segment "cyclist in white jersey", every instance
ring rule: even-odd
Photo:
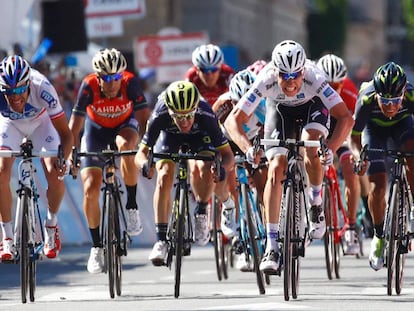
[[[299,119],[303,122],[304,128],[301,138],[307,140],[317,140],[322,136],[327,137],[329,128],[330,114],[337,119],[337,126],[327,143],[329,148],[328,153],[324,160],[328,164],[332,163],[333,155],[347,137],[354,123],[352,116],[341,98],[329,85],[324,75],[311,61],[307,60],[303,47],[297,42],[290,40],[284,40],[273,49],[272,60],[260,73],[251,89],[242,97],[226,121],[226,128],[233,140],[246,154],[247,159],[257,164],[260,160],[261,152],[254,156],[251,142],[240,128],[240,124],[245,124],[263,98],[267,99],[264,133],[265,138],[272,139],[295,138],[295,121]],[[279,231],[279,214],[282,192],[282,182],[287,165],[285,148],[269,146],[265,148],[266,156],[269,161],[268,175],[264,193],[264,199],[267,236],[266,250],[260,266],[261,271],[272,273],[279,268],[280,261],[279,246],[277,242]],[[311,222],[310,233],[312,239],[321,239],[326,231],[324,215],[321,206],[321,188],[323,176],[323,167],[316,148],[305,148],[305,162],[311,187],[310,198],[311,202],[310,215]]]
[[[46,150],[57,150],[62,143],[65,159],[69,157],[73,141],[63,109],[61,105],[56,91],[47,78],[29,66],[28,62],[19,56],[13,55],[3,59],[0,64],[0,149],[13,150],[19,150],[23,138],[31,139],[35,151]],[[48,206],[48,211],[45,223],[45,238],[44,253],[49,258],[56,258],[61,248],[57,224],[57,213],[65,191],[65,183],[57,177],[65,175],[65,166],[59,167],[56,157],[42,159],[42,165],[48,184],[47,194]],[[0,209],[0,223],[3,237],[1,257],[1,261],[10,261],[14,259],[15,247],[13,243],[12,214],[12,194],[10,183],[14,158],[0,158],[0,196],[1,200]]]

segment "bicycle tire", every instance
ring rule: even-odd
[[[399,198],[400,194],[399,187],[398,183],[392,183],[392,193],[391,198],[388,209],[387,216],[387,229],[388,229],[385,233],[386,243],[387,241],[386,250],[386,255],[387,277],[387,294],[392,296],[393,276],[395,268],[395,262],[396,238],[396,219],[397,221],[396,212],[398,210]]]
[[[29,289],[29,270],[30,258],[28,241],[29,237],[29,217],[28,213],[29,203],[29,197],[26,191],[22,191],[19,202],[20,220],[20,228],[19,233],[20,237],[19,244],[19,251],[20,273],[20,279],[21,295],[22,303],[27,303],[27,293]]]
[[[292,248],[291,246],[292,228],[293,221],[292,216],[293,216],[292,211],[294,207],[293,192],[293,185],[287,185],[284,192],[284,205],[283,210],[285,214],[284,217],[284,226],[283,241],[283,263],[284,285],[284,298],[287,302],[290,298],[291,279],[292,259]]]
[[[328,279],[332,281],[334,269],[334,258],[335,254],[334,245],[335,242],[334,237],[335,224],[333,222],[332,211],[333,199],[331,189],[328,181],[323,183],[322,190],[323,195],[322,200],[322,205],[324,209],[326,224],[326,231],[323,239],[324,241],[325,262]]]
[[[220,205],[214,194],[212,200],[212,225],[213,241],[215,260],[217,276],[218,280],[222,281],[223,278],[222,267],[223,240],[222,233],[220,229],[220,219],[221,215],[219,209],[220,209]]]
[[[115,298],[115,254],[116,252],[114,240],[115,238],[114,217],[115,201],[113,196],[111,192],[107,190],[105,204],[106,218],[104,234],[105,234],[104,241],[105,259],[106,267],[106,271],[108,275],[109,287],[109,293],[111,298]]]
[[[241,184],[242,199],[242,203],[246,212],[247,224],[247,228],[248,240],[246,241],[251,251],[250,255],[253,260],[253,268],[256,275],[256,279],[260,294],[265,294],[265,288],[263,274],[259,267],[261,258],[258,243],[262,242],[257,240],[257,236],[260,236],[257,232],[257,228],[255,218],[253,214],[252,207],[253,202],[252,202],[248,192],[248,188],[246,184]]]
[[[180,196],[179,201],[179,209],[177,227],[177,232],[175,244],[175,248],[176,252],[175,253],[176,257],[175,264],[175,279],[174,294],[175,298],[178,298],[180,293],[181,274],[182,262],[182,258],[184,250],[184,239],[185,227],[184,229],[185,221],[185,216],[188,209],[188,200],[186,190],[180,187],[179,196]]]
[[[119,212],[122,207],[121,206],[120,201],[117,195],[115,201],[116,202],[114,212],[114,217],[115,241],[114,246],[116,251],[114,253],[115,256],[114,261],[115,284],[115,291],[117,296],[121,296],[122,292],[122,256],[124,253],[121,247],[121,231],[119,217]]]

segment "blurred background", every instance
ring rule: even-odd
[[[101,48],[107,47],[120,49],[128,59],[128,69],[139,75],[148,101],[152,105],[157,95],[168,82],[183,78],[184,73],[191,65],[191,53],[196,46],[209,42],[219,45],[223,50],[227,64],[238,70],[258,59],[268,60],[275,45],[282,40],[291,39],[298,41],[304,46],[310,59],[316,59],[325,53],[332,52],[342,57],[346,62],[350,76],[358,85],[363,81],[369,80],[377,67],[391,59],[404,67],[410,80],[414,80],[413,72],[414,56],[414,1],[410,0],[212,0],[205,1],[195,0],[2,0],[2,17],[0,21],[0,57],[13,53],[24,56],[33,66],[47,75],[57,89],[69,119],[79,85],[84,75],[90,72],[92,56]],[[80,181],[66,179],[68,190],[59,218],[63,231],[63,241],[69,243],[83,243],[89,240],[82,213]],[[139,182],[139,201],[145,224],[145,231],[138,239],[138,243],[149,244],[154,240],[151,190],[152,183],[141,178]]]

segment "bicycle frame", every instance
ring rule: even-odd
[[[250,187],[247,170],[245,166],[245,156],[236,155],[235,159],[236,165],[236,171],[238,184],[239,202],[239,222],[241,243],[243,247],[246,256],[246,260],[249,264],[249,266],[253,266],[253,270],[256,274],[256,279],[260,294],[264,294],[265,292],[263,273],[259,270],[260,261],[264,253],[266,240],[265,226],[263,226],[261,214],[256,203],[257,201]],[[254,265],[250,265],[251,262]]]
[[[191,251],[191,244],[194,240],[191,219],[189,209],[189,200],[190,186],[188,180],[188,160],[192,160],[213,161],[215,166],[219,168],[220,163],[217,154],[213,156],[191,153],[184,150],[186,146],[182,146],[179,152],[175,153],[154,153],[151,148],[148,155],[148,163],[150,168],[153,164],[153,158],[172,160],[178,164],[176,176],[175,194],[167,230],[167,236],[168,250],[166,264],[170,269],[175,254],[175,282],[174,293],[175,299],[179,297],[180,291],[182,256],[190,255]]]
[[[14,242],[16,247],[15,262],[20,264],[20,275],[21,295],[22,303],[27,303],[27,293],[29,290],[29,298],[32,303],[35,299],[36,275],[36,261],[41,258],[41,252],[44,246],[44,233],[42,229],[42,219],[40,213],[38,201],[39,195],[37,189],[35,180],[36,168],[32,161],[33,158],[48,157],[57,157],[58,151],[46,151],[34,152],[32,142],[24,138],[19,151],[9,150],[0,150],[0,157],[8,157],[21,158],[18,167],[19,186],[17,191],[17,203],[14,222]]]

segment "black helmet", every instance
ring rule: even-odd
[[[376,93],[383,97],[393,98],[402,96],[406,85],[407,80],[406,75],[402,67],[397,64],[393,62],[388,62],[377,69],[373,80]]]

